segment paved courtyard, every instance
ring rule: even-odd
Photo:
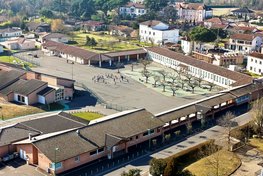
[[[75,64],[71,64],[67,63],[65,59],[56,57],[52,57],[44,56],[42,52],[38,51],[39,58],[33,58],[41,65],[32,69],[36,71],[53,75],[58,76],[74,79],[79,83],[82,83],[97,94],[104,100],[108,103],[111,103],[115,105],[120,106],[131,108],[141,108],[143,107],[153,113],[157,113],[189,103],[209,95],[197,95],[193,96],[181,97],[166,96],[149,88],[142,84],[125,75],[125,70],[130,70],[131,66],[127,64],[126,68],[121,69],[121,73],[129,80],[120,82],[116,81],[116,84],[112,82],[112,81],[106,84],[104,83],[95,83],[93,78],[102,75],[117,74],[117,70],[115,70],[100,68],[84,65]],[[31,57],[24,53],[19,53],[25,57]],[[134,68],[136,69],[141,66],[135,66]]]
[[[7,163],[0,163],[0,176],[45,176],[47,175],[43,173],[38,170],[37,169],[36,167],[28,165],[23,160],[19,159],[15,159]]]

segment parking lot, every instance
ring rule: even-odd
[[[204,97],[208,95],[200,95],[184,97],[180,97],[166,96],[147,87],[136,80],[136,81],[124,73],[125,70],[130,70],[132,66],[127,65],[119,71],[128,78],[128,82],[116,82],[116,84],[110,83],[111,84],[97,83],[93,83],[95,82],[91,79],[99,75],[117,74],[117,70],[111,69],[100,68],[86,65],[81,65],[76,63],[72,64],[67,63],[65,59],[57,57],[53,57],[45,56],[41,51],[37,51],[38,59],[28,55],[28,53],[18,53],[22,56],[37,60],[40,66],[32,68],[35,71],[63,77],[71,79],[75,79],[77,83],[82,83],[98,95],[105,101],[109,104],[114,104],[112,105],[134,108],[145,108],[153,113],[157,113],[189,103]],[[141,65],[136,65],[133,69],[138,69]]]

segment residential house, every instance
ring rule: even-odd
[[[26,25],[29,31],[38,33],[45,32],[50,32],[51,30],[51,25],[49,23],[41,22],[40,23],[36,22],[28,22],[30,23],[26,23],[28,24]]]
[[[46,41],[48,40],[57,42],[62,43],[68,43],[69,39],[70,38],[66,35],[61,33],[46,33],[44,34],[40,36],[39,35],[39,39],[42,44]]]
[[[128,15],[133,18],[135,18],[135,17],[143,15],[147,13],[147,10],[144,4],[140,3],[129,2],[128,4],[119,8],[119,14],[122,15],[126,15],[126,16]]]
[[[255,27],[248,26],[234,25],[230,25],[225,29],[227,30],[229,34],[238,34],[236,33],[241,34],[254,34],[260,31]]]
[[[19,37],[19,38],[11,40],[8,40],[4,42],[2,42],[2,45],[9,49],[10,50],[26,50],[35,49],[35,41],[30,39],[27,39],[23,37]]]
[[[205,81],[212,82],[219,86],[227,88],[238,86],[251,83],[253,79],[252,77],[236,72],[214,65],[208,63],[203,61],[198,60],[189,56],[186,56],[182,54],[174,52],[170,50],[164,48],[158,47],[155,47],[151,48],[147,48],[148,53],[148,57],[153,60],[153,61],[161,64],[178,70],[183,68],[186,71],[196,77],[203,77]]]
[[[213,29],[221,29],[225,30],[229,25],[228,23],[220,18],[216,17],[212,18],[211,18],[204,21],[204,25],[206,28]]]
[[[245,21],[250,19],[254,17],[255,13],[252,9],[251,11],[248,7],[244,7],[231,11],[231,14],[235,15],[237,18],[243,18]]]
[[[230,50],[243,52],[244,53],[249,53],[252,51],[259,51],[262,43],[262,37],[258,35],[254,34],[235,34],[231,35],[229,40],[228,47]]]
[[[184,20],[182,21],[195,22],[203,22],[205,19],[210,18],[211,18],[213,14],[212,13],[212,9],[205,5],[206,4],[198,3],[188,3],[182,2],[184,3],[179,3],[176,7],[177,12],[178,10],[178,15],[179,19]]]
[[[164,23],[160,21],[152,20],[148,21],[147,21],[140,23],[139,29],[139,33],[140,39],[142,42],[150,42],[152,43],[161,45],[168,42],[173,43],[177,43],[179,40],[179,29],[172,28],[171,29],[169,25]]]
[[[22,35],[22,31],[21,29],[17,27],[13,27],[13,28],[0,29],[0,37],[4,38],[15,37],[20,37]]]
[[[106,30],[106,26],[103,22],[88,20],[90,21],[86,21],[81,23],[81,27],[84,31],[88,32],[89,31],[95,31],[93,32],[98,31]]]
[[[250,53],[247,57],[247,68],[246,66],[247,71],[248,71],[255,74],[262,75],[263,75],[263,54],[255,52]]]
[[[133,34],[135,30],[132,28],[127,26],[121,25],[117,26],[109,26],[110,35],[120,36],[126,38],[135,36]]]

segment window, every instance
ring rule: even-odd
[[[62,163],[60,162],[56,163],[55,165],[55,163],[51,163],[49,167],[54,170],[56,169],[57,170],[61,168],[62,168]]]
[[[136,139],[140,138],[138,137],[140,136],[136,136]]]
[[[99,150],[98,148],[98,153],[100,153],[104,151],[104,148],[100,148]]]
[[[97,154],[97,151],[94,151],[90,152],[90,154],[91,156]]]
[[[76,156],[78,157],[75,157],[75,162],[80,162],[80,156]]]

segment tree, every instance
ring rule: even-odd
[[[149,9],[151,10],[149,11],[154,11],[156,12],[162,10],[162,8],[166,7],[168,4],[169,0],[145,0],[144,2],[146,7]]]
[[[82,19],[90,19],[92,15],[96,13],[96,11],[94,7],[95,5],[93,0],[75,0],[71,3],[70,12],[71,10],[71,15],[75,17],[75,18]]]
[[[118,61],[115,65],[117,69],[117,73],[120,73],[120,68],[124,67],[123,66],[123,63],[119,62]]]
[[[190,31],[189,35],[191,40],[195,41],[199,43],[206,42],[211,42],[215,41],[217,37],[215,33],[212,31],[204,27],[199,26],[194,28]]]
[[[252,105],[252,112],[253,122],[253,126],[252,126],[259,137],[261,137],[263,129],[263,98],[256,100]]]
[[[169,77],[172,81],[172,83],[173,85],[178,78],[178,75],[174,74],[170,74]]]
[[[232,119],[236,116],[230,112],[227,112],[218,122],[221,127],[222,125],[225,129],[225,130],[227,137],[227,141],[228,146],[227,148],[229,152],[231,148],[231,129],[235,126],[237,126],[236,122],[232,121]]]
[[[190,72],[186,72],[184,75],[186,79],[188,82],[189,85],[194,77]]]
[[[62,20],[60,19],[56,19],[52,20],[51,24],[51,28],[52,32],[63,32],[65,29],[65,27]]]
[[[167,162],[167,166],[165,168],[163,176],[173,176],[177,175],[178,171],[178,170],[175,159],[173,158],[172,158]]]
[[[163,9],[164,14],[163,15],[163,19],[167,22],[171,22],[176,21],[177,17],[177,11],[174,7],[170,6],[168,6]]]
[[[191,87],[192,91],[193,95],[194,93],[194,91],[197,86],[198,86],[198,82],[195,80],[188,82],[188,86]]]
[[[128,0],[96,0],[94,1],[95,3],[96,9],[99,10],[101,10],[107,17],[108,11],[110,11],[116,8],[126,4],[130,1]]]
[[[166,166],[167,164],[165,160],[166,159],[159,159],[153,158],[150,162],[150,174],[153,176],[159,176],[163,174]]]
[[[84,43],[88,46],[90,43],[91,39],[87,34],[86,39],[86,43]]]
[[[143,69],[146,70],[148,65],[149,65],[153,62],[151,60],[145,59],[140,59],[139,62],[140,63],[143,65]]]
[[[146,80],[145,82],[148,83],[148,80],[149,78],[152,74],[147,70],[142,70],[141,75],[142,73],[143,78],[144,76]]]
[[[165,80],[166,82],[166,77],[168,74],[169,73],[164,70],[161,70],[157,72],[162,76],[164,82]]]
[[[138,169],[130,169],[128,172],[128,173],[124,171],[123,172],[121,175],[122,176],[140,176],[140,174],[142,170]]]
[[[199,76],[198,74],[196,81],[197,79],[198,85],[200,88],[201,86],[202,81],[203,83],[204,77],[204,76],[200,74]]]
[[[213,91],[212,90],[215,86],[214,81],[210,81],[208,82],[209,90],[209,91]]]
[[[160,80],[160,77],[156,75],[154,77],[154,87],[156,87],[157,82],[161,81]]]
[[[42,9],[41,9],[39,13],[40,13],[41,16],[48,18],[53,18],[54,16],[53,12],[51,10],[44,8]]]
[[[163,91],[164,93],[167,85],[167,82],[164,80],[163,79],[160,83],[160,84],[163,88]]]
[[[173,93],[173,96],[177,95],[176,94],[176,92],[178,89],[176,84],[172,84],[170,87]]]

